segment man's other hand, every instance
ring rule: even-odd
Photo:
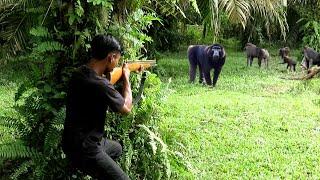
[[[122,79],[125,80],[129,80],[130,72],[129,67],[128,69],[128,64],[126,63],[124,63],[122,67],[122,73],[123,71],[122,75]]]

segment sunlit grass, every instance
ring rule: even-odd
[[[172,160],[175,175],[174,179],[232,179],[236,178],[245,179],[273,179],[277,178],[292,179],[320,178],[320,99],[319,95],[320,91],[319,79],[308,81],[293,81],[281,79],[280,77],[299,76],[301,72],[293,73],[287,72],[284,65],[278,65],[278,57],[273,57],[270,68],[258,68],[256,59],[253,67],[247,68],[244,53],[230,52],[216,88],[210,88],[197,84],[188,84],[188,63],[185,53],[167,56],[159,61],[159,68],[162,68],[165,82],[172,76],[171,89],[173,90],[166,103],[164,118],[161,122],[162,135],[175,155],[175,159],[180,159],[184,163],[178,164]]]

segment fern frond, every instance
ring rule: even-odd
[[[46,8],[42,6],[40,7],[32,8],[34,7],[30,8],[27,8],[26,11],[28,13],[38,13],[36,14],[45,13],[46,12]]]
[[[37,165],[33,171],[33,175],[34,179],[40,180],[45,179],[46,173],[46,168],[48,164],[48,160],[40,159],[38,159],[38,162],[36,162]]]
[[[24,144],[24,142],[19,140],[11,143],[3,144],[0,145],[0,157],[7,159],[13,159],[31,157],[36,156],[38,155],[36,150],[33,148],[29,147]]]
[[[53,149],[54,151],[58,146],[61,140],[63,125],[65,117],[65,108],[61,108],[61,109],[56,115],[52,122],[49,126],[45,139],[44,144],[44,150],[45,154],[49,153],[49,154],[53,153]]]
[[[59,143],[61,140],[61,132],[60,132],[51,125],[46,135],[44,143],[44,152],[45,154],[49,154],[53,153],[53,150],[57,148]]]
[[[167,145],[163,142],[161,138],[159,137],[146,126],[144,125],[139,125],[137,126],[143,129],[148,133],[150,140],[149,144],[151,145],[152,149],[154,154],[156,154],[157,150],[157,144],[156,146],[157,142],[161,145],[161,148],[162,146],[161,152],[167,152],[168,150]]]
[[[51,36],[51,35],[46,27],[40,26],[33,28],[30,30],[30,34],[37,37],[50,38]]]
[[[123,140],[125,149],[126,149],[126,153],[124,155],[124,167],[125,171],[130,171],[132,165],[132,161],[134,157],[134,156],[138,153],[134,150],[133,145],[131,141],[127,135],[126,134]]]
[[[16,180],[21,179],[21,176],[29,171],[29,168],[33,165],[33,161],[31,160],[27,161],[26,161],[21,164],[14,172],[11,176],[11,179]]]
[[[140,127],[143,132],[143,137],[145,137],[149,138],[149,140],[145,139],[146,140],[139,143],[137,143],[144,147],[142,153],[139,158],[145,159],[149,159],[146,161],[142,161],[140,165],[140,166],[147,175],[148,173],[148,179],[169,179],[171,175],[171,171],[170,162],[168,156],[170,152],[166,145],[162,140],[156,133],[151,131],[150,128],[145,125],[138,125],[138,127]],[[152,152],[148,151],[149,147],[147,147],[147,144],[149,144],[151,148]],[[150,175],[149,172],[153,172]]]
[[[8,57],[15,55],[20,51],[25,50],[27,46],[27,42],[29,41],[29,32],[31,27],[38,22],[37,17],[40,13],[43,8],[39,3],[35,3],[35,1],[29,0],[0,0],[0,41],[4,42],[0,47],[6,50],[5,55]]]
[[[2,126],[12,130],[13,131],[21,131],[24,126],[22,122],[21,124],[21,120],[16,118],[4,116],[0,116],[0,126]]]
[[[53,123],[56,128],[61,127],[58,125],[63,125],[65,117],[66,117],[66,107],[62,107],[58,112],[58,113],[55,114],[55,118],[53,120],[54,123]],[[58,129],[61,130],[63,129]]]
[[[46,52],[63,51],[65,50],[64,46],[60,43],[55,41],[46,41],[48,42],[43,42],[36,46],[34,49],[36,52],[44,53]]]
[[[30,85],[30,84],[29,80],[28,82],[25,82],[21,84],[15,94],[15,99],[14,97],[15,102],[17,102],[25,92],[29,89]]]

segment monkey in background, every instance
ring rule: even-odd
[[[284,56],[289,56],[290,51],[289,47],[283,47],[285,48],[280,48],[279,51],[279,55],[282,60],[283,60]]]
[[[280,64],[287,64],[287,69],[290,68],[290,71],[296,71],[296,66],[297,62],[290,57],[289,56],[290,51],[289,47],[282,47],[284,48],[280,48],[279,51],[279,55],[283,62],[279,63]]]
[[[297,62],[288,56],[283,56],[283,62],[279,64],[283,64],[287,63],[287,70],[289,67],[291,72],[293,69],[294,73],[296,70],[296,66]]]
[[[246,43],[245,48],[244,48],[246,52],[247,58],[247,66],[252,66],[252,63],[254,58],[258,58],[258,64],[260,68],[262,60],[267,68],[268,66],[268,62],[270,57],[269,52],[265,49],[260,48],[255,45],[251,43]]]
[[[302,54],[303,52],[304,57],[301,63],[301,65],[304,69],[308,70],[314,65],[315,65],[319,66],[320,64],[320,54],[313,49],[307,46],[306,45],[303,49]]]

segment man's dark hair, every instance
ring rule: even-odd
[[[122,54],[122,50],[119,42],[113,37],[114,36],[101,34],[94,37],[91,43],[91,56],[96,59],[101,60],[107,57],[108,53],[115,51],[117,51]]]

